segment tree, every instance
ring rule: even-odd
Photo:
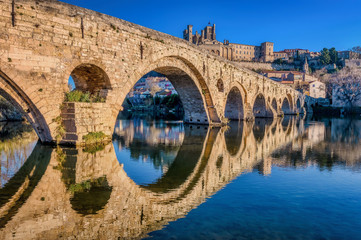
[[[338,61],[338,54],[335,48],[334,47],[330,49],[329,48],[330,62],[331,63],[332,63],[336,64]]]
[[[155,100],[155,96],[157,92],[161,91],[162,89],[157,83],[153,81],[153,78],[147,78],[146,82],[149,88],[149,91],[153,99],[153,105],[157,104],[156,103]]]
[[[357,67],[345,67],[337,73],[333,74],[330,78],[330,82],[333,88],[333,97],[337,100],[341,101],[345,106],[350,107],[354,107],[357,102],[361,99],[361,69]]]
[[[275,64],[283,64],[284,63],[283,59],[280,58],[275,60],[272,62]]]
[[[351,51],[361,54],[361,46],[356,46],[352,48]]]
[[[323,50],[321,50],[321,54],[320,59],[322,65],[328,65],[331,61],[330,53],[328,49],[327,48],[323,48]]]

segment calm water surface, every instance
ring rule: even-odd
[[[0,124],[1,175],[0,196],[0,239],[127,239],[131,238],[170,239],[361,239],[361,120],[341,119],[323,119],[313,120],[298,118],[287,118],[275,120],[257,120],[253,123],[233,122],[227,128],[209,128],[205,126],[185,125],[180,121],[143,119],[134,117],[130,119],[120,119],[116,124],[112,144],[80,148],[53,148],[39,144],[35,133],[25,124]]]

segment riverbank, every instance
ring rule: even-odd
[[[21,113],[10,103],[4,98],[1,95],[0,98],[0,122],[17,121],[23,121],[24,119]]]
[[[361,115],[361,108],[359,107],[350,108],[332,107],[318,106],[314,106],[312,107],[313,111],[313,115],[329,117],[341,117],[345,116],[350,117],[360,117]]]

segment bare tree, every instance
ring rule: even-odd
[[[158,82],[155,82],[153,78],[147,78],[147,84],[149,88],[149,91],[152,97],[153,101],[153,105],[155,105],[155,99],[156,93],[162,90],[162,88],[156,83]]]
[[[361,68],[353,66],[351,67],[345,67],[341,70],[330,77],[330,82],[333,88],[333,97],[337,100],[341,101],[345,106],[350,107],[354,107],[357,102],[361,99]]]
[[[351,51],[361,54],[361,46],[356,46],[352,48]]]

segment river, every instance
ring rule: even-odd
[[[91,148],[49,147],[39,143],[33,130],[26,123],[7,123],[0,125],[1,172],[0,181],[0,239],[138,239],[142,238],[163,239],[361,239],[361,120],[333,118],[313,119],[301,117],[288,117],[273,120],[257,119],[253,122],[231,122],[227,127],[213,128],[203,125],[189,125],[177,120],[158,120],[133,117],[127,119],[119,118],[115,126],[112,143]]]

